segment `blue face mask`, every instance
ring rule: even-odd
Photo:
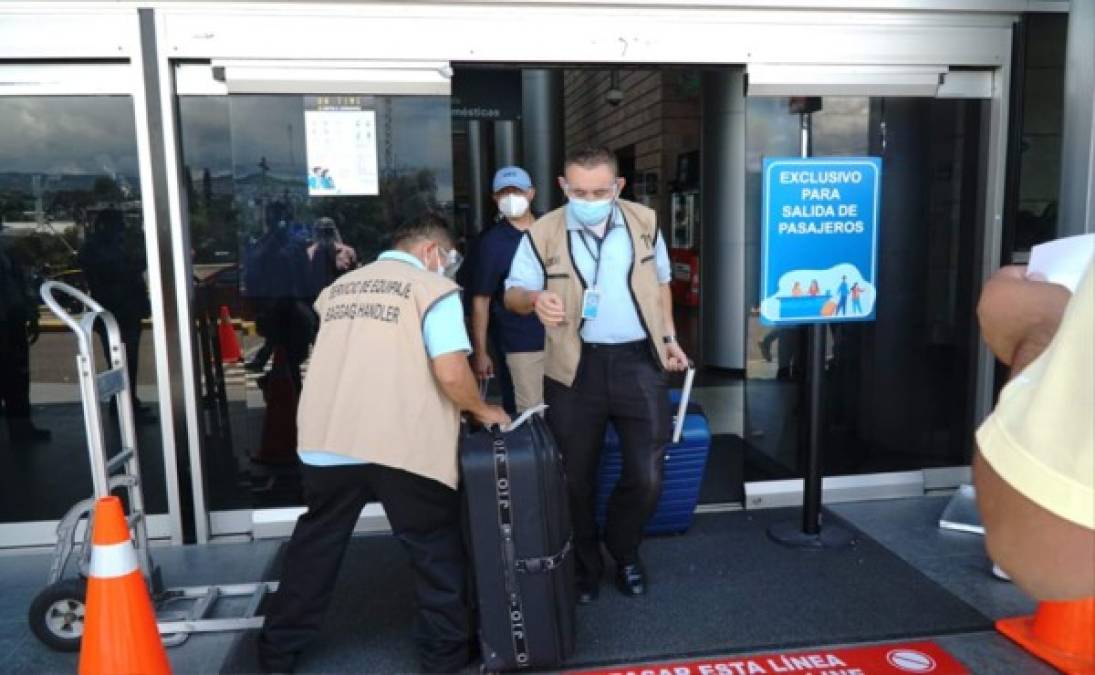
[[[598,224],[606,220],[609,216],[611,212],[614,200],[610,199],[592,201],[570,198],[568,202],[568,209],[573,218],[579,223],[584,226],[590,227]]]

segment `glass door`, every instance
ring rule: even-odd
[[[440,67],[353,70],[310,69],[299,63],[285,67],[244,64],[181,66],[178,71],[179,117],[193,272],[193,310],[202,434],[202,470],[212,535],[262,530],[255,522],[273,523],[270,534],[286,533],[297,511],[278,512],[301,505],[295,428],[296,406],[318,322],[311,305],[320,290],[349,269],[372,261],[385,249],[393,229],[429,210],[452,220],[453,208],[451,117],[447,73]]]
[[[757,310],[760,257],[761,167],[764,157],[798,157],[800,152],[800,112],[805,101],[811,103],[812,156],[875,156],[883,159],[878,270],[879,305],[875,322],[833,324],[828,328],[824,375],[824,476],[887,475],[895,495],[924,492],[923,470],[968,465],[982,377],[975,311],[987,231],[986,190],[990,73],[976,73],[958,89],[948,86],[946,73],[889,73],[884,85],[847,85],[818,76],[812,84],[769,86],[763,73],[746,102],[746,231],[753,237],[747,258],[747,361],[746,396],[747,483],[804,477],[807,329],[795,327],[768,328],[760,324]],[[894,472],[909,472],[908,480],[894,481]],[[852,479],[849,484],[870,485],[872,479]]]
[[[168,510],[149,291],[143,201],[129,66],[124,64],[76,65],[0,65],[0,162],[0,480],[0,543],[13,546],[51,544],[56,534],[53,524],[74,504],[93,495],[75,360],[76,338],[42,303],[37,291],[42,282],[53,278],[85,290],[116,316],[123,335],[136,402],[138,446],[148,513],[165,514]],[[114,415],[105,415],[108,453],[117,454],[120,441]],[[163,515],[149,518],[152,536],[167,534]],[[100,349],[98,369],[107,368]]]

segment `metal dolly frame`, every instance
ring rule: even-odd
[[[125,349],[115,317],[107,310],[80,290],[55,280],[43,283],[40,292],[45,304],[76,334],[78,346],[76,360],[94,492],[94,496],[72,506],[59,523],[47,584],[31,603],[27,617],[33,633],[41,642],[58,651],[79,651],[83,628],[87,578],[91,552],[91,514],[98,499],[121,491],[138,560],[157,610],[157,622],[165,647],[181,646],[193,633],[230,631],[260,628],[265,618],[257,613],[264,598],[277,590],[278,582],[268,581],[253,583],[164,588],[160,569],[150,555],[129,375],[126,366]],[[122,450],[112,457],[107,458],[102,404],[112,402],[116,411]],[[94,352],[96,321],[101,321],[107,336],[109,369],[97,373]],[[250,598],[241,616],[211,618],[217,602],[223,598]],[[65,579],[65,573],[78,546],[77,577]],[[169,604],[191,602],[185,610],[164,611]],[[69,312],[66,306],[84,308],[79,319]],[[68,296],[63,302],[54,295],[57,291]]]

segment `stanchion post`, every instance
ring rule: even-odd
[[[808,383],[808,437],[801,528],[793,521],[775,523],[768,530],[769,535],[774,541],[793,548],[812,549],[841,548],[851,545],[854,540],[852,533],[844,528],[830,524],[823,529],[821,521],[822,486],[822,470],[823,391],[826,349],[826,325],[822,323],[812,323],[809,330]],[[800,113],[800,151],[803,158],[810,157],[812,128],[810,112]]]

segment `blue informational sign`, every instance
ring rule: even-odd
[[[764,325],[779,325],[873,320],[878,297],[876,288],[877,272],[878,217],[880,205],[881,159],[873,157],[841,158],[765,158],[763,169],[762,262],[760,317]]]

